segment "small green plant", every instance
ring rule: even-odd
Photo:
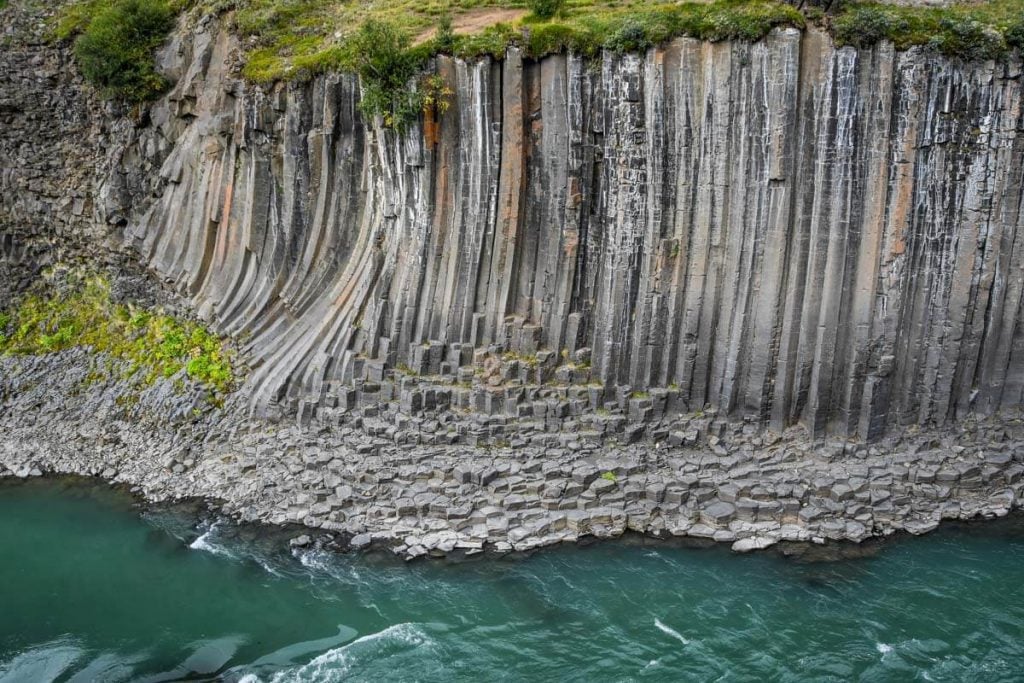
[[[617,482],[617,476],[614,472],[610,471],[606,471],[601,474],[601,478],[613,482]]]
[[[139,401],[139,394],[132,392],[128,392],[120,395],[115,398],[115,404],[123,408],[128,408],[137,405]]]
[[[550,19],[561,12],[565,4],[565,0],[529,0],[528,5],[534,17],[545,20]]]
[[[398,373],[406,375],[414,375],[418,374],[408,365],[404,363],[400,363],[394,368]]]
[[[644,26],[637,19],[626,19],[608,38],[605,42],[606,49],[619,53],[645,50],[653,45]]]
[[[1007,51],[1007,42],[998,31],[975,20],[964,17],[944,18],[940,23],[941,31],[929,41],[929,46],[948,56],[956,56],[969,60],[980,60],[997,59]]]
[[[516,361],[529,368],[536,368],[540,362],[536,354],[529,355],[510,351],[503,354],[502,359],[506,362]]]
[[[819,23],[825,19],[826,15],[825,11],[819,7],[804,7],[803,12],[807,21],[815,23]]]
[[[832,25],[837,42],[843,45],[849,45],[857,47],[868,47],[888,37],[895,32],[904,32],[909,31],[909,25],[900,17],[892,13],[885,6],[867,5],[859,7],[855,7],[835,19]]]
[[[420,79],[418,86],[421,99],[421,109],[430,110],[436,115],[441,115],[448,110],[453,92],[440,74],[429,74]]]
[[[155,70],[153,53],[163,42],[174,24],[175,13],[166,0],[118,0],[98,10],[75,41],[75,55],[84,76],[106,96],[122,98],[132,103],[151,99],[166,90],[168,81]]]
[[[451,14],[446,12],[439,20],[434,41],[435,50],[439,53],[450,54],[454,52],[456,41]]]
[[[1010,25],[1005,32],[1005,39],[1008,47],[1024,50],[1024,12],[1022,12],[1020,18]]]

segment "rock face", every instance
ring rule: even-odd
[[[115,104],[105,103],[85,85],[68,50],[53,46],[45,36],[48,25],[38,13],[48,11],[36,3],[8,3],[0,9],[0,310],[4,310],[47,267],[56,263],[99,269],[108,267],[126,276],[133,298],[148,301],[167,297],[149,282],[136,257],[122,249],[121,229],[127,219],[115,212],[125,201],[118,197],[107,207],[99,206],[120,174],[114,172],[122,153],[120,141],[130,139],[137,122],[124,115]]]
[[[970,412],[988,413],[1023,403],[1024,350],[1017,322],[1022,302],[1024,125],[1019,57],[1004,63],[962,64],[919,50],[835,48],[823,34],[781,29],[757,44],[679,40],[643,55],[607,55],[592,63],[571,55],[528,62],[512,49],[501,62],[439,59],[436,67],[455,91],[448,111],[399,135],[360,119],[358,82],[339,73],[265,91],[236,78],[237,42],[213,23],[180,33],[160,57],[177,86],[134,126],[122,126],[108,140],[117,150],[91,191],[93,218],[116,229],[151,269],[193,300],[200,314],[223,332],[244,336],[254,370],[246,388],[256,414],[314,416],[350,408],[353,392],[392,386],[406,413],[422,408],[407,387],[430,375],[453,402],[515,416],[545,386],[557,386],[597,408],[614,399],[641,420],[649,409],[692,413],[707,406],[778,429],[802,421],[810,430],[875,438],[894,423],[937,425]],[[0,213],[0,236],[10,232],[11,210]]]

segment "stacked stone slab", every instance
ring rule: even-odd
[[[812,431],[876,437],[891,423],[940,424],[972,411],[987,413],[1023,402],[1024,348],[1017,322],[1022,302],[1024,136],[1020,59],[966,65],[923,50],[837,48],[818,31],[777,30],[758,43],[678,40],[642,55],[606,54],[592,62],[569,54],[531,62],[512,49],[501,61],[437,59],[436,67],[454,91],[447,112],[400,134],[360,118],[358,82],[339,73],[263,90],[238,79],[239,44],[213,21],[177,34],[160,59],[177,86],[124,135],[102,187],[114,188],[94,210],[96,218],[127,222],[125,237],[153,270],[191,298],[220,331],[243,336],[254,369],[246,387],[257,415],[309,417],[358,402],[357,382],[395,385],[397,371],[449,376],[474,388],[483,380],[467,373],[476,353],[554,358],[556,367],[585,354],[588,380],[607,402],[656,389],[671,393],[681,414],[710,408],[778,429],[801,421]],[[506,414],[520,414],[514,397],[501,405]],[[576,382],[564,376],[531,381]]]

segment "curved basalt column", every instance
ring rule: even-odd
[[[967,65],[918,50],[835,48],[823,33],[777,30],[758,43],[678,40],[640,56],[607,54],[595,62],[564,55],[529,62],[512,49],[501,62],[438,59],[437,68],[454,91],[449,111],[399,135],[360,120],[356,79],[337,73],[266,91],[241,83],[230,71],[238,48],[228,33],[201,32],[166,49],[164,59],[177,84],[127,146],[121,170],[149,162],[161,170],[141,195],[137,173],[125,171],[136,194],[128,238],[154,270],[178,285],[220,329],[244,336],[255,368],[247,386],[258,414],[311,412],[373,368],[470,363],[474,350],[590,354],[590,378],[605,390],[667,388],[680,411],[711,406],[779,428],[803,420],[811,430],[875,436],[891,421],[939,424],[963,412],[1020,405],[1024,388],[1024,345],[1017,323],[1022,302],[1023,154],[1020,60]]]

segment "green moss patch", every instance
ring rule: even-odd
[[[8,355],[52,353],[75,347],[86,347],[129,362],[129,374],[147,385],[161,378],[170,378],[184,371],[189,378],[217,394],[229,393],[235,381],[230,352],[224,341],[197,323],[180,320],[160,312],[112,302],[108,285],[102,278],[93,276],[84,279],[73,292],[47,297],[32,295],[24,297],[14,309],[0,314],[0,354]]]
[[[947,56],[973,60],[1000,59],[1012,49],[1024,47],[1024,4],[1019,0],[992,0],[970,4],[960,4],[948,7],[913,7],[889,5],[871,2],[848,3],[841,13],[831,19],[831,30],[838,44],[866,47],[883,40],[891,40],[899,50],[917,46],[927,46]]]

